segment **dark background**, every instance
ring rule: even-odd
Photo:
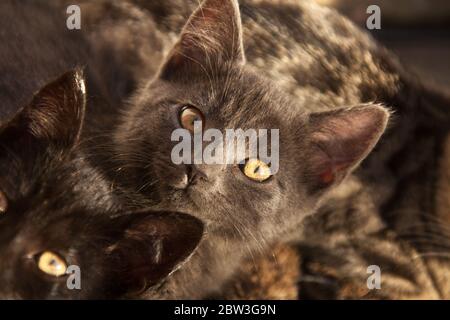
[[[366,19],[370,16],[366,12],[368,5],[378,5],[381,10],[381,30],[371,30],[372,35],[397,54],[406,67],[420,75],[424,82],[433,83],[443,89],[450,91],[450,0],[316,0],[316,2],[333,7],[350,18],[361,28],[366,29]]]

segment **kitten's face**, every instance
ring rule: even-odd
[[[361,106],[327,113],[307,114],[301,105],[277,89],[277,85],[261,77],[246,66],[242,43],[241,25],[237,4],[235,0],[219,1],[210,0],[204,2],[201,8],[194,13],[185,27],[178,42],[161,68],[160,74],[135,97],[134,103],[116,137],[118,155],[123,161],[120,171],[124,179],[137,190],[141,191],[160,208],[182,210],[214,223],[215,228],[225,229],[228,234],[242,236],[241,231],[261,232],[267,238],[299,221],[307,214],[312,213],[317,203],[325,192],[340,182],[371,150],[385,129],[388,113],[379,106]],[[171,142],[171,136],[174,130],[181,128],[189,129],[189,121],[183,121],[183,111],[187,108],[198,115],[193,118],[202,121],[203,129],[218,129],[225,135],[225,129],[279,129],[279,171],[264,182],[252,179],[243,167],[235,164],[223,165],[175,165],[171,158],[173,147],[179,142]]]
[[[37,93],[32,102],[10,122],[2,125],[0,133],[0,298],[55,299],[115,298],[134,295],[165,278],[177,265],[188,257],[199,243],[203,230],[202,224],[198,220],[183,214],[164,212],[144,212],[120,214],[120,205],[110,193],[108,183],[99,172],[84,159],[77,145],[83,119],[85,98],[84,83],[80,72],[69,72]]]
[[[200,240],[203,230],[202,224],[198,220],[183,214],[164,212],[142,212],[112,218],[105,212],[91,212],[83,208],[70,210],[66,207],[51,211],[41,208],[39,213],[34,212],[20,213],[15,210],[8,211],[8,217],[1,218],[0,255],[0,299],[94,299],[135,298],[152,286],[157,284],[169,274],[175,267],[189,256]],[[53,214],[53,219],[48,217]]]
[[[274,210],[288,207],[295,203],[301,206],[305,213],[311,210],[313,203],[307,195],[304,167],[298,165],[305,162],[307,153],[306,116],[295,112],[295,106],[268,83],[244,67],[227,69],[215,74],[216,80],[211,83],[199,75],[191,77],[192,83],[172,83],[159,80],[146,87],[125,127],[120,130],[121,149],[119,153],[131,155],[126,160],[134,170],[126,171],[124,177],[129,180],[163,208],[176,208],[181,209],[225,227],[237,224],[259,224],[264,217],[276,223],[284,223],[288,212],[279,222],[277,215],[273,215]],[[265,181],[260,182],[245,175],[242,164],[223,164],[175,165],[171,158],[172,149],[179,142],[171,142],[172,131],[183,127],[182,118],[183,109],[187,106],[194,107],[202,114],[203,130],[218,129],[225,135],[225,129],[280,129],[280,168],[277,173]],[[223,88],[226,80],[231,82],[229,88]]]

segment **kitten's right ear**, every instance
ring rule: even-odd
[[[204,232],[204,226],[201,221],[187,214],[168,212],[143,212],[129,214],[114,219],[107,225],[120,233],[114,233],[115,242],[107,249],[108,264],[115,267],[114,281],[117,287],[115,291],[120,291],[119,294],[130,296],[136,295],[153,285],[157,284],[180,266],[185,260],[189,258],[199,244]]]
[[[86,96],[85,87],[85,83],[82,70],[77,69],[64,74],[56,80],[48,84],[35,94],[30,104],[26,106],[10,121],[0,128],[0,144],[15,149],[35,150],[37,152],[45,152],[49,149],[55,150],[71,148],[76,144],[79,138],[85,111]]]

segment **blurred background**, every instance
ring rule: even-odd
[[[318,3],[335,8],[355,22],[359,26],[367,30],[366,21],[369,16],[366,12],[369,5],[378,5],[381,10],[381,30],[369,30],[372,35],[397,54],[405,65],[419,74],[423,81],[434,83],[443,89],[450,91],[450,0],[319,0],[314,0]]]

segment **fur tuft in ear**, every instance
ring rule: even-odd
[[[110,227],[114,226],[114,230],[121,230],[121,234],[114,236],[117,237],[114,245],[109,248],[107,253],[110,257],[111,265],[116,267],[116,274],[115,279],[122,293],[129,296],[139,294],[149,287],[158,283],[170,274],[194,252],[203,236],[204,227],[201,221],[187,214],[164,212],[145,212],[130,214],[116,218],[110,222]]]
[[[15,118],[1,128],[0,139],[1,143],[13,143],[34,148],[39,146],[45,149],[49,147],[70,148],[78,141],[82,127],[85,109],[86,97],[85,83],[82,70],[77,69],[66,73],[56,80],[50,83],[36,93],[31,102],[17,114]]]
[[[356,168],[363,159],[367,157],[378,141],[385,130],[389,119],[389,113],[386,108],[379,105],[372,104],[368,104],[347,109],[343,109],[327,112],[312,114],[310,118],[311,139],[312,153],[310,157],[310,165],[311,171],[309,175],[313,177],[313,189],[329,187],[334,184],[340,183],[350,172]]]
[[[179,41],[172,50],[160,73],[160,77],[166,79],[173,79],[177,75],[183,72],[189,73],[227,63],[245,64],[245,57],[243,44],[242,25],[239,8],[237,0],[205,0],[200,6],[192,15],[183,29]]]

